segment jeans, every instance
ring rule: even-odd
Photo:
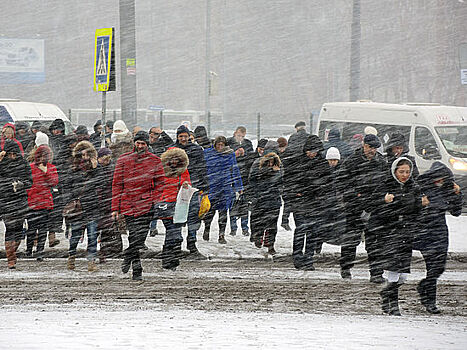
[[[230,216],[230,225],[232,233],[237,231],[237,223],[238,217]],[[242,216],[244,217],[240,217],[241,221],[242,232],[243,231],[247,231],[249,230],[248,223],[248,216]]]
[[[87,251],[87,260],[92,261],[96,258],[97,254],[97,221],[91,221],[85,224],[79,223],[71,223],[71,230],[72,230],[69,247],[69,256],[75,256],[76,254],[77,246],[83,233],[86,227],[88,240]]]
[[[182,232],[181,234],[182,227],[179,225],[173,223],[173,219],[162,219],[163,223],[166,230],[164,245],[169,246],[171,246],[177,243],[181,243],[183,241]]]
[[[294,232],[293,243],[293,258],[295,267],[299,268],[302,266],[308,266],[313,264],[313,258],[316,245],[316,241],[320,231],[320,221],[319,217],[315,216],[299,214],[293,213],[296,227]]]

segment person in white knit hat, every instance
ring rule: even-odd
[[[49,146],[49,139],[48,135],[40,131],[39,130],[36,134],[35,143],[36,147],[38,147],[42,145],[46,145]]]
[[[331,147],[327,150],[326,155],[326,160],[328,160],[328,162],[331,168],[335,168],[338,164],[341,158],[340,153],[338,148],[334,147]]]

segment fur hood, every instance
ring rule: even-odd
[[[80,154],[83,150],[87,150],[88,154],[89,154],[90,158],[96,158],[97,160],[97,153],[93,145],[88,141],[82,141],[77,144],[73,150],[73,158],[77,158],[81,156]]]
[[[189,162],[188,156],[184,150],[179,148],[171,148],[164,152],[161,156],[161,160],[163,167],[165,176],[174,178],[175,177],[179,177],[187,169]],[[178,159],[178,163],[175,167],[170,165],[172,159]]]
[[[281,166],[281,161],[279,157],[276,153],[272,152],[261,157],[260,162],[260,168],[262,168],[267,167],[270,160],[274,160],[273,161],[274,166]]]

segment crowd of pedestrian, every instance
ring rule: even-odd
[[[0,143],[0,215],[6,226],[5,247],[9,269],[15,269],[16,251],[26,236],[26,257],[43,261],[45,244],[48,238],[50,248],[58,244],[55,234],[64,228],[69,242],[67,268],[74,271],[77,245],[87,234],[87,250],[88,272],[98,270],[96,262],[105,263],[107,258],[123,258],[122,271],[126,274],[131,268],[133,280],[142,280],[143,265],[140,256],[148,236],[158,234],[156,221],[161,220],[165,229],[165,239],[161,252],[163,269],[175,270],[178,266],[183,241],[182,226],[187,226],[186,246],[193,259],[205,259],[198,249],[197,233],[204,221],[203,240],[210,241],[213,218],[218,213],[218,244],[227,244],[228,234],[236,236],[238,221],[243,234],[258,248],[264,247],[274,256],[278,223],[286,230],[291,230],[290,215],[294,221],[292,258],[295,269],[314,271],[314,255],[320,253],[323,242],[341,246],[340,271],[342,279],[351,279],[358,245],[364,240],[369,264],[370,282],[384,285],[381,291],[382,308],[385,313],[399,316],[398,289],[407,278],[413,250],[420,250],[426,263],[427,275],[417,286],[422,303],[430,313],[439,313],[436,303],[436,281],[445,269],[448,245],[448,230],[444,214],[461,215],[463,196],[448,167],[439,162],[434,163],[429,171],[420,175],[413,157],[409,156],[404,134],[392,133],[383,154],[375,127],[368,127],[346,144],[337,128],[331,129],[325,141],[306,132],[306,123],[298,122],[295,126],[296,131],[289,138],[259,139],[256,148],[246,137],[247,129],[239,125],[231,137],[218,136],[211,141],[204,126],[197,126],[192,133],[184,124],[177,128],[175,141],[159,127],[153,127],[147,132],[136,126],[131,133],[122,120],[95,123],[91,136],[85,126],[78,126],[74,132],[65,135],[64,121],[57,119],[47,128],[38,122],[3,125]],[[182,223],[174,219],[177,198],[182,188],[190,191],[187,219]],[[128,234],[129,247],[123,251],[121,234]],[[228,220],[231,232],[226,232]]]

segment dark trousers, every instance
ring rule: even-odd
[[[289,224],[289,217],[292,212],[292,209],[288,201],[284,198],[283,199],[283,209],[281,225],[284,225]]]
[[[219,228],[219,235],[222,236],[225,234],[225,231],[227,223],[227,210],[223,211],[224,210],[219,210],[219,216],[218,220]],[[206,230],[210,230],[210,227],[214,217],[216,211],[215,209],[211,209],[208,213],[207,212],[204,219],[205,223],[205,226]]]
[[[353,267],[356,257],[357,246],[361,243],[361,234],[363,230],[364,225],[361,219],[361,212],[347,212],[346,219],[346,231],[343,235],[342,240],[340,262],[341,270],[347,270]]]
[[[318,216],[299,214],[293,212],[296,227],[294,231],[293,246],[293,255],[294,265],[297,269],[303,266],[308,266],[313,264],[313,258],[317,240],[320,230],[320,225],[321,223]]]
[[[125,215],[126,224],[129,234],[128,236],[129,244],[128,248],[124,250],[124,259],[132,264],[133,272],[142,272],[142,268],[140,256],[140,250],[144,245],[145,240],[149,229],[149,225],[152,219],[152,213],[148,213],[137,217]]]
[[[420,282],[420,284],[424,290],[427,298],[428,303],[434,305],[436,301],[436,296],[437,280],[442,274],[445,270],[447,257],[447,251],[425,250],[421,250],[422,255],[425,261],[426,267],[426,278]]]
[[[187,245],[194,244],[197,240],[196,234],[200,226],[200,221],[198,215],[200,207],[199,200],[200,202],[200,196],[199,192],[195,192],[192,197],[189,206],[189,211],[187,221],[187,230],[188,228]]]
[[[263,245],[267,247],[274,247],[275,240],[277,233],[277,223],[280,211],[280,208],[274,209],[263,209],[253,208],[251,212],[251,233],[253,241],[259,241],[263,240]]]
[[[21,241],[24,219],[24,214],[16,213],[12,215],[3,215],[3,220],[6,228],[5,235],[5,242],[10,242],[15,241],[19,243]]]
[[[365,247],[367,254],[369,264],[370,276],[382,276],[383,272],[384,252],[384,248],[382,245],[381,238],[379,235],[379,231],[373,230],[365,230]]]
[[[49,219],[51,211],[49,210],[30,210],[28,217],[28,223],[27,240],[26,244],[28,253],[32,253],[34,242],[37,236],[37,241],[36,254],[40,255],[44,250],[45,242],[46,242],[49,223]]]

